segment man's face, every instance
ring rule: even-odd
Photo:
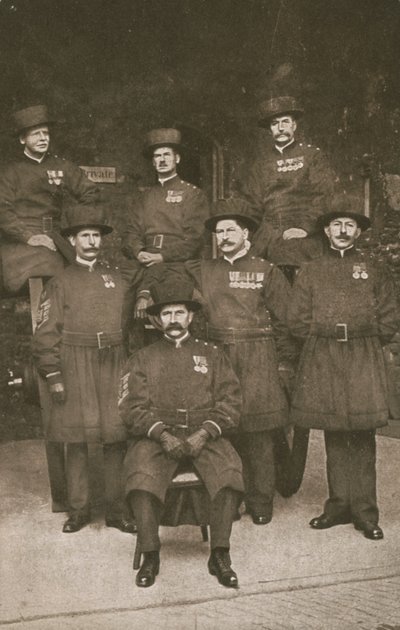
[[[358,226],[357,222],[353,219],[348,217],[340,217],[332,220],[324,229],[332,247],[336,249],[341,250],[351,247],[360,235],[362,230]]]
[[[248,228],[241,228],[235,220],[231,219],[218,221],[215,231],[218,249],[226,256],[229,258],[235,255],[244,248],[246,239],[248,238]]]
[[[21,144],[25,145],[25,148],[28,154],[35,156],[41,157],[48,151],[50,140],[50,135],[48,126],[44,125],[40,125],[29,129],[24,133],[20,135],[20,140]]]
[[[160,147],[154,151],[152,160],[155,169],[158,175],[162,178],[169,177],[176,174],[177,165],[180,161],[180,155],[173,150],[172,148],[168,147]]]
[[[188,308],[183,304],[172,304],[164,307],[160,310],[159,318],[163,331],[167,333],[170,337],[179,338],[186,332],[193,318],[193,312],[188,310]]]
[[[271,120],[270,127],[271,133],[276,144],[286,144],[291,141],[294,137],[295,132],[297,127],[297,124],[295,120],[290,114],[275,117]]]
[[[71,244],[75,247],[76,255],[85,260],[92,261],[97,258],[101,244],[102,236],[100,230],[93,228],[84,228],[75,235],[69,237]]]

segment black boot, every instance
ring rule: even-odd
[[[238,586],[238,579],[236,574],[231,567],[231,560],[229,550],[221,547],[217,547],[211,551],[211,554],[208,563],[208,568],[211,575],[215,575],[220,583],[226,587],[237,588]]]
[[[158,574],[159,570],[160,561],[159,556],[159,551],[152,551],[148,552],[143,552],[143,561],[141,566],[136,576],[136,585],[140,587],[149,587],[153,585]]]

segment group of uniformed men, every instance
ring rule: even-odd
[[[159,571],[159,527],[167,489],[177,470],[190,463],[204,484],[210,500],[211,553],[207,568],[226,587],[238,587],[229,552],[230,532],[242,500],[255,525],[265,525],[271,520],[275,487],[273,431],[293,423],[301,427],[322,429],[325,433],[329,495],[322,514],[310,521],[311,528],[322,529],[349,522],[374,541],[384,537],[378,522],[375,461],[375,429],[387,423],[388,409],[382,347],[398,331],[399,317],[395,288],[386,268],[356,248],[357,239],[371,224],[351,195],[334,194],[334,174],[319,150],[296,141],[295,132],[302,110],[293,97],[274,97],[261,105],[260,125],[270,131],[271,140],[243,178],[240,195],[217,203],[211,215],[205,193],[177,176],[182,150],[180,132],[175,129],[153,129],[146,137],[145,155],[152,160],[158,182],[143,193],[126,220],[122,250],[125,257],[122,272],[98,260],[103,236],[112,231],[95,187],[74,164],[49,155],[49,118],[43,105],[15,112],[16,129],[25,152],[21,160],[8,168],[0,177],[0,227],[2,231],[3,280],[9,290],[18,291],[32,274],[50,278],[42,295],[32,347],[46,403],[43,412],[47,447],[66,444],[66,496],[53,496],[53,508],[70,512],[62,531],[76,532],[89,522],[88,442],[103,443],[105,470],[106,524],[126,532],[137,532],[143,560],[135,581],[139,587],[152,586]],[[126,368],[126,333],[132,311],[138,321],[146,317],[160,332],[158,341],[133,351]],[[206,320],[207,340],[195,339],[190,332],[191,321],[202,308]],[[205,235],[214,232],[219,256],[214,259],[201,258]],[[59,226],[64,194],[69,193],[78,203],[68,210],[64,227]]]

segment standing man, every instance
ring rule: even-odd
[[[387,424],[388,414],[387,389],[382,345],[387,344],[399,328],[399,313],[394,283],[383,266],[356,249],[356,242],[362,231],[370,227],[370,220],[365,216],[356,212],[360,203],[349,196],[343,195],[334,200],[331,211],[319,219],[319,225],[329,241],[329,248],[322,258],[305,264],[300,271],[293,290],[293,297],[289,311],[289,324],[293,334],[304,341],[292,407],[292,420],[304,428],[322,429],[325,433],[329,495],[322,515],[311,520],[310,524],[313,529],[325,529],[339,524],[352,522],[369,539],[378,540],[384,537],[378,523],[379,515],[376,494],[376,458],[375,429]]]
[[[253,248],[255,254],[264,256],[276,264],[284,266],[298,267],[304,261],[320,255],[321,251],[321,243],[316,224],[317,218],[324,213],[326,200],[332,193],[335,179],[335,175],[318,148],[296,140],[297,122],[304,110],[292,96],[281,96],[264,101],[260,107],[259,126],[269,129],[271,137],[270,141],[251,166],[244,182],[243,191],[253,207],[256,216],[261,224],[254,237]]]
[[[121,481],[121,468],[126,449],[126,431],[118,410],[118,390],[124,359],[121,326],[123,287],[119,272],[97,261],[103,236],[113,230],[106,224],[104,213],[97,208],[79,206],[69,211],[68,226],[61,233],[68,238],[76,253],[76,261],[48,282],[42,296],[33,343],[33,351],[39,374],[47,386],[51,400],[43,411],[46,436],[48,440],[67,443],[66,469],[69,509],[69,519],[64,523],[63,532],[68,533],[76,532],[90,521],[88,462],[88,443],[98,442],[103,443],[106,504],[106,525],[127,532],[133,532],[133,524],[125,518]]]
[[[288,408],[283,384],[292,372],[295,353],[286,325],[286,312],[290,288],[281,271],[271,263],[249,254],[250,243],[248,234],[256,228],[254,221],[242,211],[237,200],[221,200],[217,206],[217,213],[206,221],[206,227],[215,232],[220,258],[213,260],[187,262],[186,268],[205,301],[209,339],[224,349],[239,379],[243,395],[243,407],[238,434],[232,441],[242,458],[245,487],[245,503],[254,523],[260,525],[267,524],[272,518],[275,481],[272,430],[288,424]]]
[[[70,162],[49,153],[51,120],[45,105],[36,105],[14,112],[15,129],[24,152],[19,160],[10,164],[0,175],[0,230],[2,234],[1,251],[4,289],[13,293],[20,290],[30,276],[51,277],[63,269],[65,261],[61,254],[68,257],[70,250],[68,244],[59,234],[61,215],[65,198],[68,194],[76,202],[83,205],[96,203],[98,196],[98,188],[89,181],[81,169]]]
[[[239,383],[225,355],[217,347],[192,338],[188,328],[200,304],[192,299],[192,285],[181,280],[176,284],[163,283],[152,290],[153,304],[147,308],[148,314],[155,317],[164,334],[162,339],[140,350],[131,357],[128,385],[121,407],[121,412],[131,436],[139,439],[129,448],[125,462],[126,493],[137,522],[139,543],[144,559],[136,578],[136,585],[147,588],[153,584],[158,573],[160,541],[158,534],[161,512],[167,489],[181,461],[189,460],[203,481],[211,499],[210,516],[211,552],[208,564],[209,571],[226,587],[238,587],[237,574],[232,570],[229,550],[231,529],[243,489],[240,458],[224,436],[234,430],[239,420],[241,401]]]
[[[176,172],[181,159],[181,133],[175,128],[152,129],[147,135],[144,155],[151,160],[157,176],[157,184],[144,191],[134,207],[123,238],[122,252],[130,260],[124,266],[124,274],[135,276],[138,264],[143,270],[159,263],[182,263],[200,255],[203,245],[204,221],[209,215],[209,205],[205,194],[197,187],[181,179]],[[145,318],[147,301],[139,296],[135,308],[135,317]],[[127,309],[133,310],[135,296],[131,296]]]

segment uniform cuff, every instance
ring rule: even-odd
[[[60,370],[56,372],[53,372],[46,375],[46,380],[49,385],[52,385],[58,383],[63,382],[63,381]]]
[[[212,439],[215,439],[221,435],[222,433],[221,429],[218,424],[211,420],[206,420],[208,421],[203,422],[202,427],[203,428],[208,432]]]
[[[159,441],[160,437],[162,433],[167,427],[162,421],[158,421],[151,426],[147,434],[147,437],[156,441]]]

